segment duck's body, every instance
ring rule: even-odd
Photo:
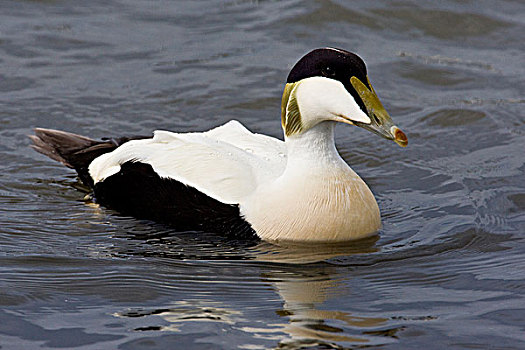
[[[336,49],[319,49],[304,57],[290,73],[282,104],[282,122],[286,139],[282,141],[268,136],[252,133],[235,120],[203,133],[175,133],[157,130],[152,138],[94,141],[81,136],[52,130],[38,129],[33,139],[37,150],[77,170],[82,180],[92,188],[96,201],[127,214],[172,223],[177,229],[214,231],[239,236],[253,235],[266,240],[281,241],[344,241],[365,237],[375,233],[380,227],[379,208],[369,188],[338,154],[334,141],[334,125],[340,121],[361,126],[406,145],[406,138],[377,107],[377,102],[371,98],[356,101],[356,96],[374,92],[362,82],[367,73],[363,63],[358,61],[345,75],[349,75],[348,81],[311,73],[317,63],[327,61],[333,69],[356,59],[355,55]],[[385,118],[384,125],[375,125],[370,116]],[[350,77],[357,77],[360,83],[350,82]],[[352,85],[355,90],[349,93],[347,84]]]
[[[270,181],[261,184],[249,195],[241,206],[241,211],[261,238],[269,240],[311,241],[342,241],[364,237],[375,233],[380,227],[379,209],[374,197],[366,184],[347,164],[340,156],[335,147],[333,130],[335,122],[327,121],[316,125],[307,133],[287,138],[285,142],[286,146],[287,163],[283,171]]]

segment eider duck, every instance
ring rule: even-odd
[[[365,63],[356,54],[337,48],[320,48],[310,52],[300,59],[289,73],[282,98],[281,117],[284,141],[264,135],[253,133],[235,120],[205,132],[179,133],[157,130],[152,137],[127,137],[96,140],[63,131],[37,128],[31,138],[35,150],[76,170],[81,181],[92,189],[92,195],[95,202],[130,216],[168,223],[178,230],[206,231],[240,237],[255,237],[269,241],[318,242],[337,242],[354,240],[376,234],[381,225],[378,205],[370,189],[339,155],[334,143],[334,128],[337,123],[345,123],[369,130],[404,147],[408,144],[405,134],[394,124],[378,98],[368,78]]]

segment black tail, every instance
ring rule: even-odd
[[[100,141],[95,140],[76,134],[51,129],[35,128],[35,135],[29,136],[33,142],[32,148],[56,161],[60,162],[66,166],[76,170],[82,182],[89,187],[93,187],[93,181],[89,174],[88,168],[90,163],[96,158],[105,153],[110,152],[129,140],[148,138],[141,136],[129,138],[125,137],[114,139],[107,139],[105,138]]]

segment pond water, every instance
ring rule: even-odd
[[[523,1],[446,1],[421,3],[417,1],[193,1],[42,0],[38,1],[0,1],[0,349],[74,348],[79,349],[330,349],[368,347],[386,349],[519,349],[525,342],[525,8]],[[394,121],[409,135],[409,145],[405,150],[364,130],[340,125],[336,142],[342,155],[373,189],[382,212],[383,227],[378,236],[358,243],[330,246],[284,246],[228,240],[211,233],[175,232],[168,227],[131,218],[85,202],[74,173],[28,148],[32,127],[56,128],[96,137],[144,134],[156,129],[180,131],[205,130],[236,118],[253,131],[280,137],[280,98],[288,70],[304,53],[321,46],[335,46],[359,53],[367,62],[370,79]]]

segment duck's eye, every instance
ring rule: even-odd
[[[335,70],[332,67],[328,66],[327,66],[322,69],[322,74],[326,77],[334,77],[336,73],[335,74]]]

